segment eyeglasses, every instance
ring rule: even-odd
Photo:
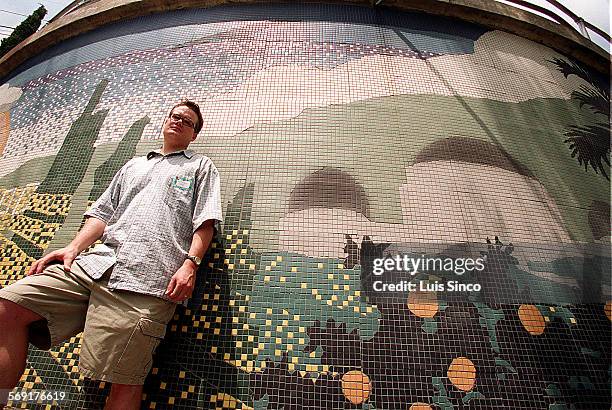
[[[195,125],[192,120],[188,118],[175,113],[171,113],[169,116],[170,119],[175,122],[180,122],[186,126],[190,128],[195,129]]]

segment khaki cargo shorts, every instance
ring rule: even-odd
[[[107,286],[110,270],[99,280],[93,280],[74,262],[69,273],[59,264],[49,266],[41,274],[28,276],[0,290],[0,297],[25,307],[46,319],[32,324],[29,333],[31,343],[45,350],[83,331],[82,343],[80,352],[79,371],[84,377],[121,384],[142,385],[152,365],[152,354],[165,335],[166,325],[173,316],[176,305],[171,302],[152,296],[120,290],[109,290]]]

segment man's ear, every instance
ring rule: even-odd
[[[194,133],[194,134],[191,141],[193,141],[197,138],[198,134],[199,133]]]

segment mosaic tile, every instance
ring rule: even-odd
[[[364,409],[557,408],[610,408],[610,331],[612,288],[610,279],[609,82],[553,50],[505,32],[433,16],[326,4],[274,5],[255,4],[175,11],[119,22],[67,40],[20,66],[0,88],[0,287],[21,279],[35,258],[67,244],[83,223],[83,212],[100,195],[124,163],[161,145],[161,127],[170,107],[182,98],[192,98],[202,106],[205,128],[191,146],[212,159],[221,173],[225,223],[209,248],[188,306],[179,306],[158,349],[144,389],[142,408],[279,409],[359,408]],[[19,388],[63,390],[69,395],[64,403],[17,408],[102,408],[111,384],[86,379],[78,372],[79,334],[46,352],[31,347]],[[430,284],[449,279],[482,284],[482,293],[423,291],[402,295],[373,295],[369,290],[373,260],[394,254],[429,257],[486,257],[485,270],[458,276],[439,269],[421,269],[410,279]]]

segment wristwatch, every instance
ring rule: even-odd
[[[191,255],[187,255],[186,258],[186,259],[190,260],[198,267],[199,267],[202,261],[202,259],[196,256]]]

